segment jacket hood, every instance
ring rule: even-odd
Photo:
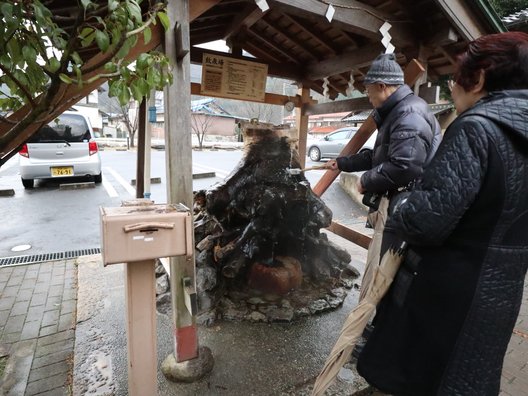
[[[523,140],[528,144],[528,90],[507,90],[503,91],[492,92],[480,100],[471,108],[461,114],[461,116],[472,115],[478,115],[491,120],[502,128],[507,130]]]

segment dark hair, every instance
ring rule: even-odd
[[[454,77],[455,81],[467,91],[476,85],[479,78],[480,70],[484,70],[485,76],[484,88],[487,92],[510,89],[528,89],[528,34],[521,32],[507,32],[482,36],[474,41],[470,42],[465,52],[460,55],[457,60],[457,69]]]

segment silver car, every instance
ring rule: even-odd
[[[345,146],[360,128],[354,127],[344,127],[337,130],[326,135],[318,140],[308,142],[307,154],[312,161],[319,161],[323,158],[337,158]],[[376,130],[359,151],[373,148],[377,134]]]
[[[68,111],[41,128],[32,136],[19,152],[19,161],[22,183],[25,188],[33,188],[35,179],[40,179],[60,177],[67,177],[90,176],[97,184],[102,181],[100,153],[89,120],[82,114]]]

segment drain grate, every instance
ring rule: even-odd
[[[66,259],[74,258],[87,255],[100,254],[100,248],[92,248],[88,249],[84,249],[64,252],[51,253],[47,253],[34,255],[26,255],[7,257],[0,258],[0,266],[21,265],[26,264],[30,264],[48,261],[52,261]]]

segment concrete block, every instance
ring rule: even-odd
[[[15,302],[16,297],[15,296],[15,295],[8,296],[2,295],[2,297],[0,300],[0,310],[6,310],[6,309],[10,310]]]
[[[69,365],[66,361],[62,361],[53,364],[36,369],[30,372],[29,381],[30,383],[36,381],[48,378],[58,374],[63,374],[68,373],[69,369],[70,369]]]
[[[50,335],[56,333],[58,328],[58,324],[56,323],[45,327],[41,327],[39,337],[42,337]]]
[[[75,334],[74,330],[69,330],[61,332],[60,332],[48,335],[49,336],[40,337],[38,341],[38,345],[39,347],[52,344],[66,340],[72,340],[72,343],[73,342],[75,338]]]
[[[24,301],[19,301],[14,304],[11,310],[11,311],[10,315],[13,316],[24,315],[27,313],[29,305],[29,299]]]
[[[65,394],[66,391],[65,384],[60,382],[64,379],[64,374],[59,374],[28,383],[25,393],[26,396],[31,396],[39,394],[46,392],[55,391],[50,394]]]
[[[47,295],[47,291],[46,293],[42,293],[36,292],[38,293],[34,293],[30,304],[31,307],[40,306],[44,305],[46,303]]]
[[[41,357],[54,354],[60,352],[72,350],[74,346],[74,342],[73,339],[64,339],[66,340],[59,341],[55,343],[42,346],[38,343],[35,352],[35,357]]]
[[[33,321],[31,322],[27,322],[25,323],[20,336],[20,340],[27,340],[37,338],[39,334],[40,328],[40,322],[38,321]]]
[[[201,173],[193,173],[192,178],[195,179],[209,178],[216,177],[216,176],[215,172],[205,172]]]
[[[6,197],[13,196],[15,195],[15,191],[12,189],[0,189],[0,197]]]
[[[159,177],[153,177],[150,179],[150,183],[153,184],[160,184],[161,182],[161,178]],[[136,185],[136,179],[131,179],[131,185],[134,186]]]
[[[58,323],[59,318],[60,314],[58,306],[57,309],[45,312],[43,317],[42,324],[43,327],[53,325]]]
[[[25,315],[19,315],[17,316],[10,316],[8,319],[6,324],[4,328],[4,334],[13,333],[19,333],[22,331],[25,320]]]
[[[95,183],[93,182],[85,182],[83,183],[76,183],[60,184],[59,187],[60,190],[71,190],[80,189],[91,188],[95,188]]]
[[[73,342],[72,347],[67,349],[42,356],[34,358],[33,363],[32,369],[34,369],[63,361],[71,358],[73,353]]]

